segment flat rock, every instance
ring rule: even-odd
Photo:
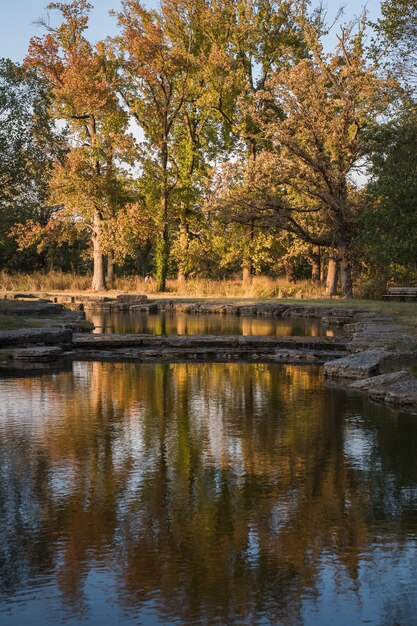
[[[63,351],[60,347],[52,346],[47,347],[40,347],[24,348],[10,351],[9,357],[15,360],[33,362],[54,361],[63,356]]]
[[[116,299],[118,304],[119,303],[124,304],[129,304],[146,303],[147,301],[147,296],[143,294],[119,294]]]
[[[298,350],[255,350],[232,346],[224,347],[178,347],[170,346],[149,347],[128,347],[111,350],[93,349],[77,350],[74,357],[79,360],[95,361],[99,360],[122,361],[134,361],[183,362],[193,361],[200,362],[219,362],[242,361],[273,362],[307,364],[317,364],[323,362],[322,355]]]
[[[356,312],[352,309],[315,305],[286,305],[287,309],[283,314],[283,317],[307,317],[319,319],[328,318],[346,318],[347,323],[352,321]]]
[[[108,350],[126,347],[154,347],[199,348],[233,348],[237,347],[248,350],[263,349],[261,350],[288,349],[319,351],[346,351],[345,341],[336,338],[316,337],[286,337],[252,336],[233,336],[193,335],[157,335],[131,334],[119,335],[115,334],[83,335],[75,334],[74,343],[77,348]]]
[[[404,382],[412,379],[409,372],[405,370],[401,370],[393,373],[379,375],[368,379],[356,381],[349,386],[350,389],[360,391],[365,393],[374,400],[385,400],[387,393],[393,385],[399,382]]]
[[[386,374],[383,374],[366,379],[362,380],[358,380],[350,384],[349,387],[351,389],[355,389],[365,391],[382,387],[386,388],[393,384],[402,380],[407,380],[412,378],[409,372],[405,370],[400,371],[394,372]]]
[[[110,313],[113,312],[121,312],[130,310],[131,304],[127,303],[116,302],[88,302],[83,304],[83,310],[87,310],[94,311]]]
[[[285,312],[290,308],[289,305],[279,304],[265,304],[261,305],[246,305],[238,307],[238,313],[242,316],[255,316],[276,317],[282,317]]]
[[[34,345],[54,345],[71,344],[73,332],[69,329],[57,328],[43,328],[41,329],[23,329],[7,331],[0,331],[0,347]]]
[[[36,302],[27,305],[12,307],[5,308],[1,310],[1,313],[5,315],[31,316],[48,315],[59,315],[62,311],[62,305],[58,304],[50,303]]]
[[[130,305],[129,310],[133,311],[137,311],[151,313],[157,313],[159,309],[158,304],[154,303],[144,303],[142,304],[136,304]]]
[[[333,325],[342,325],[351,324],[352,320],[352,317],[338,316],[334,315],[330,315],[328,316],[324,316],[322,319],[323,322],[326,323]]]
[[[410,380],[402,381],[390,386],[387,390],[384,400],[388,403],[399,406],[417,406],[417,381],[415,378]]]
[[[378,375],[380,371],[381,360],[385,354],[379,351],[368,351],[354,354],[325,364],[324,368],[325,376],[329,378],[359,379],[363,379]]]
[[[354,353],[368,350],[377,349],[404,351],[411,350],[413,346],[417,346],[417,339],[412,334],[408,328],[395,323],[370,321],[372,322],[359,322],[355,324],[348,324],[344,326],[344,331],[351,336],[352,340],[349,346],[348,351]]]

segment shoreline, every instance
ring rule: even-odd
[[[394,319],[385,313],[349,307],[347,301],[308,304],[299,301],[244,303],[207,301],[212,299],[164,298],[148,300],[143,294],[120,294],[113,300],[86,295],[61,295],[67,302],[49,302],[45,299],[36,300],[37,294],[12,294],[25,300],[13,300],[2,313],[8,315],[31,316],[32,321],[37,318],[43,327],[0,331],[0,372],[14,373],[25,372],[42,373],[60,366],[67,368],[69,362],[77,360],[158,362],[261,362],[323,365],[325,384],[338,385],[351,392],[362,393],[370,398],[397,408],[412,410],[417,408],[417,380],[411,368],[417,365],[417,339],[414,328]],[[319,319],[342,330],[342,338],[319,338],[188,335],[171,336],[90,334],[94,326],[85,319],[85,310],[97,312],[141,311],[155,313],[160,311],[191,314],[236,315],[248,317],[258,317]]]

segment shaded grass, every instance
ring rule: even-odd
[[[25,315],[13,315],[12,310],[17,308],[29,306],[27,301],[8,300],[0,299],[0,330],[14,330],[24,328],[38,328],[43,326],[43,318],[47,319],[48,315],[39,315],[36,319],[32,319],[30,316],[26,317]]]
[[[1,314],[1,308],[0,310],[0,330],[14,330],[24,328],[37,328],[42,326],[42,323],[37,321],[38,320],[27,319],[23,316],[18,316]]]

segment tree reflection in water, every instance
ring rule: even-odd
[[[70,614],[87,621],[98,601],[94,575],[104,585],[119,613],[119,621],[194,624],[275,624],[332,623],[350,607],[346,623],[362,623],[371,605],[370,623],[411,623],[417,607],[410,588],[416,583],[417,477],[417,424],[413,416],[397,414],[358,398],[348,398],[343,392],[324,389],[319,368],[256,364],[191,364],[157,365],[78,363],[71,372],[40,377],[0,380],[0,530],[0,611],[8,609],[8,623],[12,624],[23,593],[27,605],[37,606],[40,593],[51,590],[55,624]]]
[[[152,314],[140,311],[133,311],[114,313],[93,311],[87,311],[87,317],[94,325],[97,333],[118,333],[122,334],[129,333],[194,335],[199,334],[261,336],[332,336],[342,331],[323,323],[319,319],[283,317],[248,317],[231,314],[202,314],[163,312]]]

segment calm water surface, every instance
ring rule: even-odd
[[[237,315],[203,314],[195,314],[164,312],[149,314],[145,312],[98,313],[87,311],[85,316],[95,324],[97,333],[113,333],[180,334],[246,335],[271,336],[319,336],[334,335],[334,329],[318,320],[304,319],[254,317],[241,317]]]
[[[72,371],[39,377],[0,378],[0,623],[9,626],[57,624],[228,625],[415,625],[417,606],[417,416],[396,413],[340,391],[324,389],[320,369],[311,367],[245,364],[182,364],[166,365],[75,363]]]

